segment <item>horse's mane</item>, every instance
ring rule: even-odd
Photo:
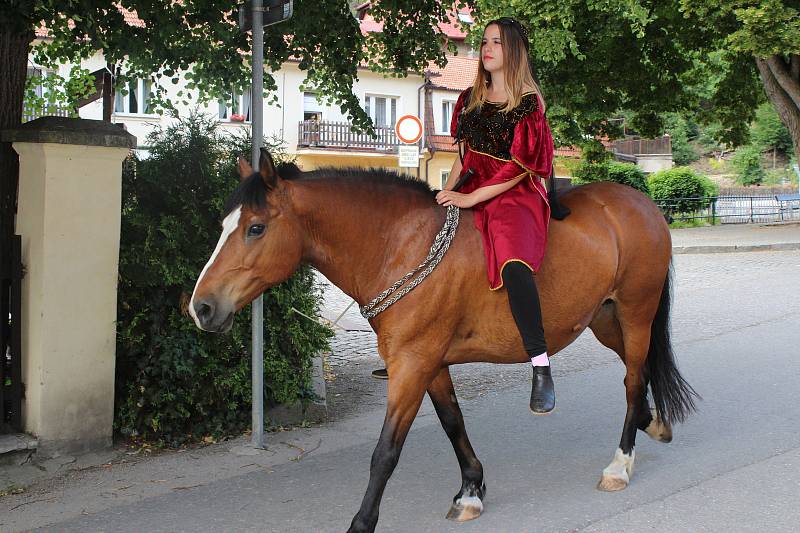
[[[392,189],[397,187],[430,197],[433,191],[427,183],[407,175],[401,175],[394,171],[380,168],[356,168],[324,167],[308,172],[301,171],[298,166],[293,163],[280,163],[276,169],[277,173],[283,180],[302,181],[319,180],[341,185],[354,184],[360,188],[369,187],[377,189],[384,189],[388,192]],[[267,187],[259,174],[256,172],[241,183],[226,202],[225,211],[225,216],[239,205],[245,205],[253,209],[263,209],[266,205]]]

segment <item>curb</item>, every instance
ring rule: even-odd
[[[701,254],[724,253],[753,252],[776,251],[787,251],[800,250],[800,242],[792,242],[788,243],[763,244],[753,245],[719,245],[677,246],[673,247],[673,254]]]

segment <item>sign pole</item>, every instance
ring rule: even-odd
[[[252,0],[252,73],[251,96],[252,144],[252,168],[259,169],[260,152],[263,135],[263,56],[264,52],[263,39],[264,32],[263,23],[263,0]],[[251,314],[252,318],[252,445],[255,448],[264,448],[263,355],[263,295],[259,295],[252,304]]]

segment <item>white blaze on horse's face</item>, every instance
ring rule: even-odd
[[[239,206],[230,213],[224,220],[222,224],[222,233],[214,251],[197,280],[189,306],[189,311],[190,315],[194,320],[198,328],[204,329],[196,313],[194,304],[195,300],[195,295],[206,273],[213,264],[230,236],[237,229],[243,208]]]

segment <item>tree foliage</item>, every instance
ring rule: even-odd
[[[759,147],[751,144],[741,147],[735,151],[732,161],[733,165],[736,170],[736,181],[742,185],[758,185],[762,183],[767,176],[762,165],[762,155]]]
[[[610,161],[605,161],[599,163],[585,162],[581,163],[576,169],[574,173],[574,183],[581,184],[602,181],[610,181],[630,186],[648,195],[649,193],[644,172],[635,164]]]

